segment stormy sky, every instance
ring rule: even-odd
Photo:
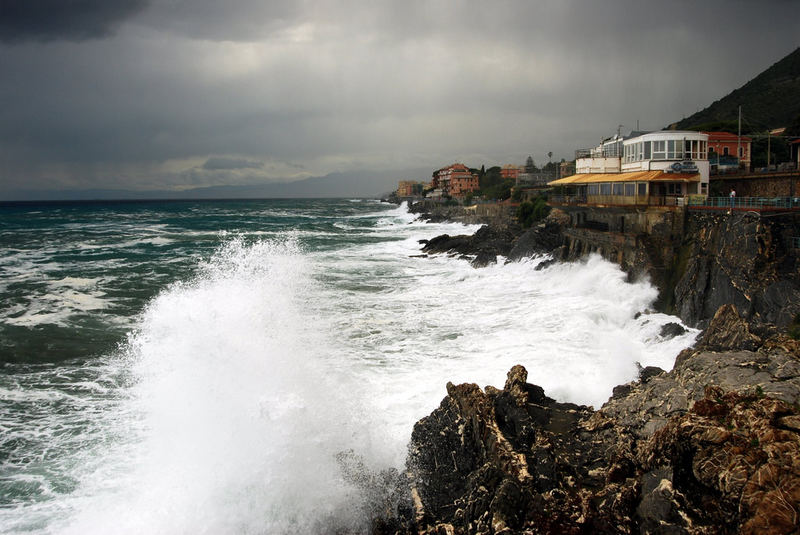
[[[427,179],[430,175],[410,176],[410,169],[432,169],[460,160],[470,166],[522,163],[531,154],[537,163],[572,157],[575,148],[590,146],[618,129],[658,129],[708,106],[800,46],[800,2],[787,0],[741,2],[733,0],[682,1],[574,0],[532,1],[427,1],[129,0],[0,0],[0,199],[12,198],[21,191],[88,189],[183,189],[214,185],[255,185],[339,173],[391,171],[399,178]]]

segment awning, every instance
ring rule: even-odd
[[[666,173],[660,170],[656,171],[643,171],[623,173],[590,173],[578,174],[562,178],[554,181],[548,182],[548,186],[584,185],[586,184],[599,183],[628,182],[699,182],[701,179],[700,175],[695,173]]]

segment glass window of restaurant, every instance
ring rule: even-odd
[[[661,160],[665,159],[666,155],[666,141],[662,140],[653,141],[653,159],[657,160]]]

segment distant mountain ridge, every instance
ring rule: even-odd
[[[670,128],[683,129],[697,129],[706,124],[712,129],[725,129],[714,125],[737,121],[739,105],[742,107],[743,131],[762,131],[797,124],[800,128],[800,47],[742,86],[698,112],[671,125]]]

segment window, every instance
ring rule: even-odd
[[[665,159],[666,153],[666,142],[662,140],[663,141],[653,141],[653,159],[657,160],[661,160]]]
[[[634,183],[627,183],[623,186],[625,186],[625,196],[630,197],[636,196],[635,195],[635,188],[636,184]]]
[[[708,183],[701,183],[701,194],[707,194]]]
[[[683,140],[667,140],[667,152],[666,159],[683,159]]]
[[[637,151],[636,158],[637,161],[641,161],[643,158],[643,144],[644,143],[640,142],[636,144]]]
[[[647,160],[651,159],[651,143],[650,141],[646,141],[645,143],[644,141],[644,159]]]
[[[729,149],[726,145],[723,149],[723,154],[724,156],[728,156],[729,154]]]
[[[647,193],[647,183],[637,183],[638,192],[638,196],[644,197]]]
[[[624,195],[624,184],[622,183],[614,183],[613,186],[613,195],[617,196],[621,196]]]
[[[598,195],[599,193],[599,185],[597,184],[589,184],[587,190],[587,195]]]
[[[611,195],[611,191],[612,187],[611,183],[601,183],[600,186],[600,195]]]

